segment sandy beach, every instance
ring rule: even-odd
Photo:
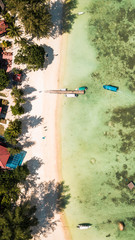
[[[53,94],[45,93],[45,90],[54,89],[58,89],[59,85],[60,64],[62,49],[62,36],[59,35],[54,37],[54,36],[47,39],[43,38],[40,40],[33,40],[38,44],[43,46],[48,54],[48,60],[45,64],[44,70],[35,71],[30,71],[26,76],[22,84],[24,91],[24,98],[27,100],[24,106],[25,110],[25,113],[22,118],[23,126],[23,133],[20,140],[24,147],[24,149],[27,153],[24,162],[27,162],[30,172],[30,177],[28,183],[31,193],[32,202],[37,206],[37,215],[39,223],[36,229],[34,229],[34,235],[33,240],[46,239],[51,240],[58,239],[67,240],[67,234],[65,234],[63,223],[62,223],[60,214],[57,214],[55,203],[56,195],[56,183],[60,181],[60,166],[58,167],[59,160],[57,156],[61,156],[58,151],[59,147],[58,138],[59,140],[59,133],[58,129],[59,119],[57,108],[58,104],[58,96]],[[62,13],[62,6],[60,3],[57,7],[57,12]],[[57,17],[56,11],[54,18]]]

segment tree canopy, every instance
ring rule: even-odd
[[[39,68],[43,68],[45,51],[43,47],[36,45],[32,44],[34,45],[28,45],[28,44],[24,47],[23,47],[19,50],[18,51],[17,55],[15,57],[15,63],[18,64],[27,64],[27,68],[29,69],[38,70]]]
[[[31,233],[32,232],[30,227],[33,226],[37,225],[37,220],[35,216],[32,215],[36,212],[36,208],[31,206],[28,201],[24,203],[19,206],[17,206],[11,210],[12,209],[5,210],[4,215],[0,216],[0,239],[3,240],[11,240],[9,239],[16,240],[28,240],[32,238]]]
[[[9,78],[5,70],[4,69],[0,69],[0,91],[4,89],[8,86],[9,82]]]
[[[36,226],[38,222],[36,217],[35,216],[36,207],[35,206],[31,206],[31,202],[25,201],[18,203],[17,202],[21,193],[20,188],[20,183],[22,186],[24,182],[29,174],[29,171],[26,164],[24,166],[18,167],[14,170],[10,171],[4,170],[5,171],[0,170],[1,171],[0,178],[0,239],[3,240],[28,240],[32,238],[31,232],[32,233],[31,226]]]
[[[135,18],[133,17],[135,13],[135,8],[131,0],[127,1],[123,0],[120,1],[116,0],[107,0],[109,1],[102,0],[98,0],[91,3],[89,8],[90,16],[90,20],[89,25],[90,33],[89,37],[91,41],[97,50],[97,58],[100,63],[99,69],[100,68],[97,72],[92,74],[93,79],[108,79],[109,82],[114,81],[117,79],[130,83],[130,87],[132,90],[135,89],[134,68],[135,59],[134,48],[134,26]]]
[[[9,143],[15,145],[17,144],[17,139],[18,137],[21,133],[21,126],[22,124],[20,120],[16,119],[17,120],[11,121],[10,120],[9,124],[4,133],[5,140]]]
[[[21,89],[17,89],[17,88],[15,85],[12,90],[11,94],[14,98],[15,104],[14,106],[11,106],[11,110],[13,115],[20,115],[24,113],[24,108],[19,104],[24,103],[25,103],[25,100],[22,98],[23,94],[23,90]]]
[[[28,175],[29,173],[29,171],[26,165],[22,165],[24,166],[18,167],[12,171],[3,171],[0,175],[0,206],[8,207],[11,203],[11,202],[15,202],[18,198],[19,196],[20,190],[18,186],[18,183],[20,183],[24,181]]]
[[[16,0],[6,0],[6,5],[8,10],[14,15],[14,14],[18,14],[19,19],[20,19],[24,26],[26,33],[32,34],[33,37],[39,37],[37,38],[48,36],[52,27],[52,23],[51,19],[50,8],[47,0],[39,0],[41,1],[35,0],[24,0],[20,1]]]

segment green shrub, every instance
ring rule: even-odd
[[[22,106],[21,107],[19,103],[17,103],[13,106],[11,106],[11,110],[13,115],[20,115],[24,114],[24,108]]]
[[[8,75],[4,69],[0,69],[0,91],[6,88],[9,84],[9,79]]]

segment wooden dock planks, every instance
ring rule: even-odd
[[[44,92],[48,93],[57,94],[84,94],[85,92],[85,90],[47,90]]]

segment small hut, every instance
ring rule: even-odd
[[[133,182],[130,182],[128,185],[128,186],[131,191],[134,187],[135,186]]]

